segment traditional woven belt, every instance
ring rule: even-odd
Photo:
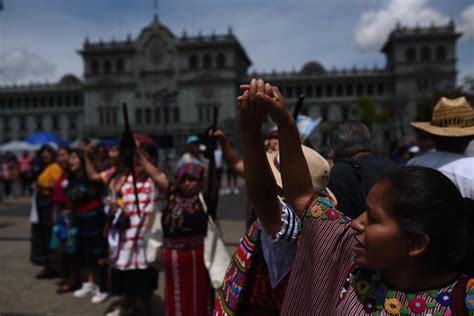
[[[204,243],[204,237],[202,236],[196,236],[194,237],[183,238],[171,239],[164,239],[164,247],[173,249],[184,250],[194,249],[200,247],[202,247]]]

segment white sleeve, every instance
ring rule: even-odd
[[[281,209],[282,210],[281,217],[282,226],[280,231],[276,234],[274,238],[270,238],[274,242],[284,240],[291,242],[296,242],[300,231],[300,220],[291,206],[287,203],[280,199]]]
[[[282,213],[281,218],[282,226],[280,232],[277,233],[275,237],[268,235],[262,228],[261,243],[264,259],[267,265],[272,288],[275,288],[288,273],[292,268],[294,259],[296,255],[297,245],[297,240],[300,230],[300,221],[291,206],[280,199]],[[261,226],[261,224],[258,220],[257,225]]]

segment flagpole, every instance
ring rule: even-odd
[[[0,18],[0,57],[3,56],[3,52],[1,48],[4,47],[5,47],[5,33],[4,28],[5,22],[2,21],[5,19]],[[4,9],[4,5],[3,0],[0,0],[0,17]],[[3,65],[1,64],[0,64],[0,75],[3,71],[2,70]]]
[[[154,17],[155,20],[157,20],[158,16],[158,2],[157,0],[153,0]]]

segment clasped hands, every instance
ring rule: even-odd
[[[264,82],[262,79],[252,79],[250,84],[241,85],[242,94],[237,98],[237,102],[239,109],[239,113],[238,120],[241,131],[249,131],[260,130],[262,124],[267,114],[279,126],[292,121],[292,117],[288,110],[288,108],[280,91],[277,87]]]

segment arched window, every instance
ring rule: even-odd
[[[425,46],[424,46],[421,51],[421,60],[424,61],[430,61],[431,59],[431,49],[429,47]]]
[[[198,67],[198,60],[197,56],[193,55],[189,57],[189,68],[192,69],[197,69]]]
[[[137,110],[136,108],[135,115],[135,120],[137,125],[142,124],[142,111],[139,107]]]
[[[164,123],[167,124],[170,122],[170,112],[169,107],[165,106],[167,107],[164,107]]]
[[[349,106],[342,106],[341,109],[342,118],[345,122],[346,121],[349,119]]]
[[[298,98],[302,93],[303,95],[303,90],[302,86],[296,86],[296,94]]]
[[[161,123],[161,109],[160,107],[156,107],[154,110],[154,117],[155,123]]]
[[[206,69],[208,69],[212,67],[212,61],[211,56],[207,55],[205,55],[203,59],[203,67]]]
[[[174,107],[173,110],[173,122],[175,123],[179,123],[180,119],[180,111],[179,107]]]
[[[91,73],[95,75],[99,73],[99,65],[97,61],[95,60],[94,59],[91,63]]]
[[[110,74],[111,72],[111,62],[108,60],[106,60],[103,65],[103,69],[105,74]]]
[[[444,46],[438,46],[436,49],[436,60],[438,61],[442,61],[446,60],[446,50]]]
[[[313,89],[311,88],[314,88],[310,85],[307,85],[306,88],[306,93],[305,91],[306,97],[307,97],[311,98],[313,95]]]
[[[226,59],[224,55],[223,54],[219,54],[216,59],[216,63],[218,68],[225,68],[226,66]]]
[[[332,97],[333,93],[333,86],[331,84],[327,84],[326,87],[326,96],[328,97]]]
[[[152,115],[151,108],[146,108],[145,111],[145,124],[151,124],[152,122]]]
[[[116,62],[116,72],[119,73],[123,73],[124,71],[124,61],[122,59],[118,59]]]
[[[36,131],[42,131],[43,129],[43,125],[42,118],[43,117],[40,116],[36,117]]]
[[[24,131],[28,131],[27,130],[26,118],[22,116],[23,117],[19,117],[19,120],[20,130],[24,132]]]
[[[405,53],[405,58],[407,62],[412,62],[416,61],[416,50],[412,47],[408,47]]]
[[[374,85],[372,83],[368,83],[367,86],[367,95],[372,96],[374,93]]]
[[[78,117],[70,115],[72,116],[69,116],[69,129],[74,130],[77,128],[77,124],[76,123],[77,118]]]
[[[59,116],[57,115],[53,115],[52,118],[52,128],[54,131],[58,131],[60,128],[59,120]]]

